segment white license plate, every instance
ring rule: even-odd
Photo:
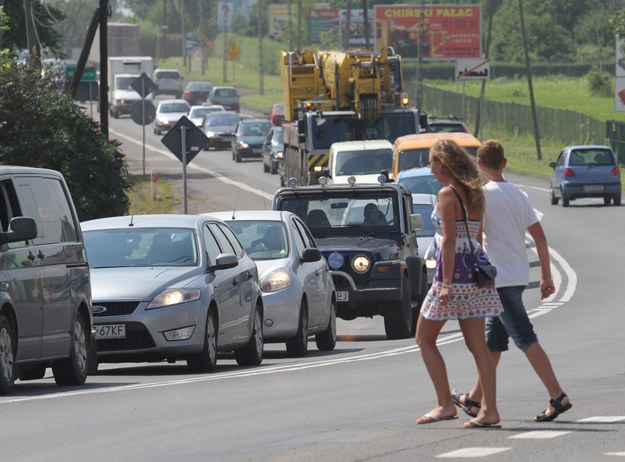
[[[349,292],[345,291],[338,291],[336,294],[338,303],[339,302],[345,302],[349,301]]]
[[[582,187],[585,192],[601,192],[604,190],[604,186],[602,185],[586,185]]]
[[[123,324],[117,324],[113,325],[95,325],[96,339],[122,339],[126,338],[125,325]]]

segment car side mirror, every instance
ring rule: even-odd
[[[556,163],[554,162],[550,162],[549,165],[551,168],[555,169],[556,165]]]
[[[301,257],[300,261],[305,263],[309,263],[318,261],[322,259],[322,255],[319,249],[317,248],[305,248]]]
[[[413,230],[418,230],[423,228],[423,223],[421,214],[411,214],[410,218],[411,220],[411,226]]]
[[[0,244],[30,240],[36,238],[38,234],[37,226],[35,220],[30,217],[14,217],[9,224],[9,230],[4,233],[0,233]]]
[[[209,266],[208,269],[210,272],[214,271],[232,268],[236,267],[238,264],[238,257],[233,254],[219,254],[215,260],[214,264]]]

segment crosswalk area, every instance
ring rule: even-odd
[[[436,458],[450,459],[453,458],[459,459],[464,458],[485,458],[520,449],[512,444],[511,446],[495,447],[467,447],[450,451],[436,455]],[[555,430],[541,429],[515,434],[507,437],[508,440],[546,440],[560,438],[570,436],[584,430],[577,427],[575,430]],[[609,424],[625,422],[625,416],[594,416],[573,421],[579,424]],[[603,456],[625,457],[625,439],[623,442],[623,451],[615,452],[606,452],[596,455],[596,459]],[[557,460],[550,457],[546,453],[547,460]],[[487,430],[494,433],[498,430]]]

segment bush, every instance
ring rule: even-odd
[[[599,66],[594,66],[586,75],[586,79],[588,80],[590,91],[593,96],[611,96],[613,92],[613,83],[610,75]]]

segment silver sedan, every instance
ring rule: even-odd
[[[218,219],[199,216],[173,215],[141,215],[105,218],[82,223],[91,277],[95,329],[99,362],[137,362],[186,360],[188,367],[194,372],[206,372],[215,369],[218,352],[233,352],[239,365],[259,365],[263,358],[263,303],[259,286],[257,268],[229,227]]]
[[[276,343],[285,341],[287,352],[290,356],[304,356],[308,349],[308,336],[314,334],[318,350],[333,350],[336,343],[336,298],[334,286],[326,260],[322,256],[308,228],[295,214],[288,212],[255,210],[245,211],[211,213],[210,215],[224,220],[230,225],[250,256],[254,259],[258,267],[263,301],[265,308],[264,335],[266,342]]]

